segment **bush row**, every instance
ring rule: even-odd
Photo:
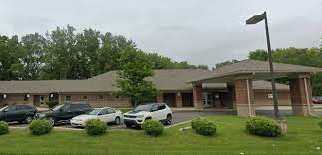
[[[280,127],[278,123],[274,120],[269,118],[263,117],[252,117],[246,121],[246,131],[251,134],[261,136],[270,137],[274,137],[281,136],[282,132]],[[211,136],[216,134],[217,128],[215,123],[207,119],[203,118],[199,118],[192,120],[191,125],[192,129],[198,134],[207,136]],[[98,119],[93,119],[86,122],[85,130],[88,135],[101,135],[106,133],[108,128],[105,123]],[[41,135],[45,134],[50,133],[53,127],[47,120],[33,120],[29,126],[30,133],[34,135]],[[164,132],[164,127],[161,122],[153,120],[146,120],[142,126],[143,130],[144,130],[145,134],[152,136],[159,136]],[[0,121],[0,135],[4,134],[9,133],[9,128],[7,123],[3,121]],[[322,123],[320,121],[319,125],[322,127]]]

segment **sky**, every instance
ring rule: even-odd
[[[205,64],[211,67],[220,62],[233,59],[246,59],[249,51],[260,49],[266,49],[266,42],[264,24],[263,22],[255,25],[245,25],[245,20],[255,14],[260,14],[264,11],[267,11],[272,48],[303,47],[317,47],[321,44],[322,30],[322,0],[201,0],[82,0],[0,0],[0,34],[7,35],[23,35],[36,32],[43,34],[54,29],[58,26],[65,26],[69,24],[75,27],[79,30],[86,28],[91,28],[96,29],[104,33],[110,32],[116,35],[122,35],[136,42],[137,46],[147,52],[156,52],[161,55],[169,57],[177,61],[187,61],[192,64]]]

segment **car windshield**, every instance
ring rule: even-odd
[[[9,106],[4,106],[6,107],[2,107],[0,110],[1,111],[2,111],[8,107]]]
[[[140,111],[151,111],[152,105],[154,104],[147,104],[143,105],[140,105],[136,107],[133,111],[137,111],[135,112]]]
[[[94,109],[86,114],[91,115],[98,115],[98,113],[102,110],[100,109]]]
[[[59,105],[55,106],[52,110],[54,111],[58,111],[62,106],[63,108],[63,103],[62,105]]]

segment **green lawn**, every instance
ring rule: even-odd
[[[289,131],[286,136],[278,138],[266,138],[248,135],[244,130],[244,125],[245,119],[234,116],[214,116],[209,118],[217,122],[218,126],[218,134],[213,137],[206,137],[197,135],[190,130],[182,132],[177,130],[180,127],[187,126],[188,124],[183,125],[166,130],[163,136],[156,138],[145,136],[142,130],[132,130],[112,131],[103,136],[97,137],[89,137],[84,132],[78,131],[54,131],[48,135],[40,136],[33,136],[24,130],[12,130],[10,134],[0,136],[0,154],[4,153],[11,154],[77,154],[156,154],[219,154],[234,154],[238,155],[242,152],[246,154],[322,154],[321,150],[317,150],[316,147],[322,147],[322,130],[317,126],[318,119],[299,117],[288,117]]]

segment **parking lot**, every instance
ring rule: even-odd
[[[199,116],[221,115],[235,115],[236,112],[232,111],[225,111],[221,112],[215,111],[175,111],[177,112],[173,112],[173,121],[172,125],[178,124],[179,123],[188,121]],[[260,108],[256,110],[256,113],[259,115],[272,116],[273,112],[271,108]],[[292,110],[291,112],[290,108],[281,108],[280,111],[281,115],[285,116],[290,115],[292,115]],[[66,124],[57,124],[55,127],[63,129],[81,129],[79,128],[74,128],[70,126],[72,125]],[[14,123],[9,123],[11,127],[22,128],[28,127],[27,126],[27,124],[22,124],[16,123],[12,122]],[[110,128],[113,129],[126,129],[126,127],[125,125],[121,125],[109,124]],[[316,114],[322,114],[321,110],[316,109]]]
[[[219,112],[205,111],[201,112],[197,111],[181,111],[179,112],[173,112],[173,125],[178,123],[188,121],[196,117],[200,116],[217,115],[222,115],[233,114],[230,112]],[[27,126],[27,124],[21,124],[14,122],[10,123],[9,123],[11,127],[20,128],[26,128]],[[70,126],[72,125],[66,124],[58,124],[54,126],[56,127],[65,129],[76,129],[74,128]],[[109,124],[110,128],[113,129],[125,129],[126,127],[125,125],[121,125]],[[75,128],[77,129],[81,129],[79,128]]]

